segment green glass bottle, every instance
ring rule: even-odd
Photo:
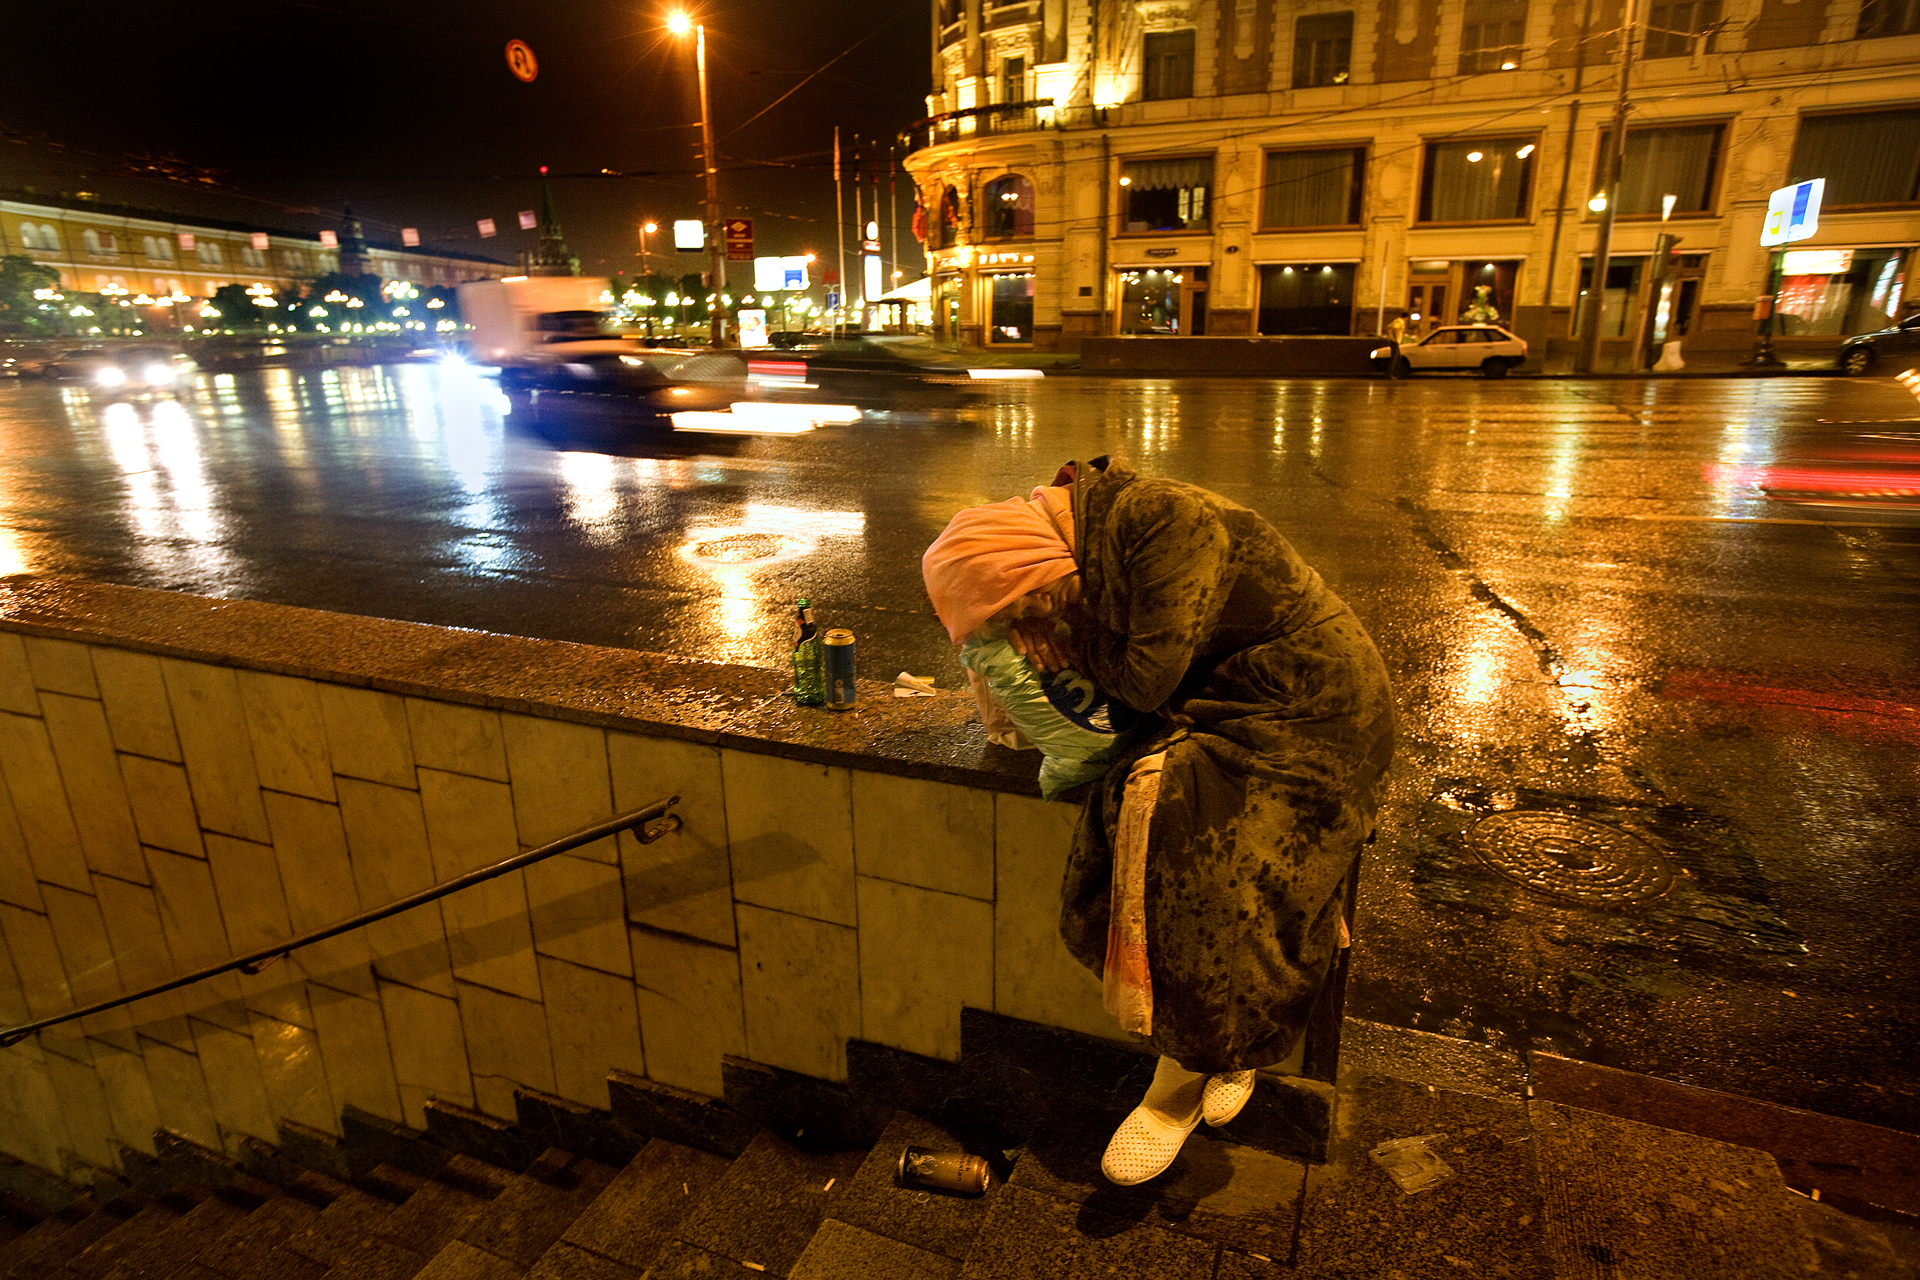
[[[793,694],[800,705],[824,705],[826,698],[823,640],[813,619],[810,599],[802,598],[798,602],[794,617],[794,638],[792,658],[794,675]]]

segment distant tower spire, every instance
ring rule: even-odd
[[[348,204],[343,211],[343,225],[339,237],[339,272],[351,276],[359,276],[371,274],[371,263],[362,225]]]
[[[576,276],[580,274],[579,259],[572,254],[566,242],[559,222],[546,176],[547,167],[541,166],[543,199],[538,231],[539,243],[537,250],[524,258],[526,274],[534,276]]]

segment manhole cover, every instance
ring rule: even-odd
[[[787,540],[778,535],[759,533],[740,533],[695,543],[691,550],[696,557],[720,564],[737,564],[773,558],[782,555],[788,548]]]
[[[1605,907],[1632,906],[1664,897],[1673,887],[1673,873],[1653,846],[1626,830],[1572,815],[1545,811],[1491,813],[1466,830],[1466,845],[1492,870],[1534,892],[1581,905]]]

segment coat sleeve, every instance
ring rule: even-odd
[[[1174,692],[1206,638],[1213,633],[1224,601],[1231,542],[1228,530],[1207,503],[1176,489],[1149,488],[1138,483],[1115,505],[1110,525],[1119,553],[1118,573],[1122,580],[1107,587],[1126,603],[1126,634],[1117,636],[1100,627],[1080,646],[1083,665],[1100,688],[1143,713],[1160,709]]]

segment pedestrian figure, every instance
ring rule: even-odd
[[[1076,832],[1063,887],[1061,933],[1072,955],[1106,981],[1107,1006],[1149,1037],[1160,1054],[1152,1087],[1112,1138],[1101,1165],[1110,1181],[1129,1186],[1164,1172],[1198,1123],[1226,1124],[1252,1095],[1255,1069],[1285,1060],[1300,1036],[1342,937],[1345,875],[1373,827],[1394,738],[1390,685],[1382,661],[1358,619],[1275,529],[1255,513],[1194,485],[1145,477],[1105,457],[1068,465],[1032,498],[961,510],[923,557],[924,576],[938,616],[956,644],[989,623],[1004,623],[1032,665],[1050,671],[1070,667],[1151,719],[1145,731],[1094,786]]]

